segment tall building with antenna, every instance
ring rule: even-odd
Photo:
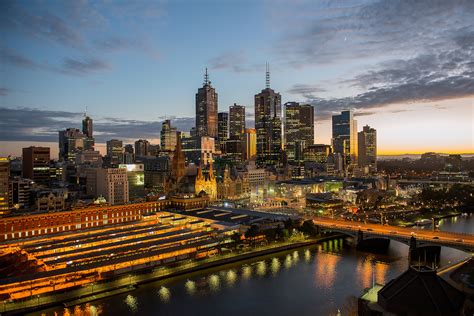
[[[280,161],[282,146],[282,131],[281,108],[281,95],[270,88],[270,68],[268,62],[266,65],[266,88],[259,93],[255,95],[255,126],[257,137],[257,164],[261,166],[273,165],[277,165]]]
[[[204,79],[203,87],[199,88],[196,97],[196,132],[199,137],[203,136],[207,136],[215,138],[218,136],[218,117],[217,113],[218,109],[218,96],[211,84],[208,73],[207,68],[206,69]]]
[[[84,113],[84,117],[82,121],[82,133],[83,133],[85,137],[84,142],[84,150],[94,150],[95,140],[93,136],[93,120],[88,116],[87,115],[87,106],[86,109]]]

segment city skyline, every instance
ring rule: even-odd
[[[158,144],[162,121],[169,118],[178,130],[187,131],[194,125],[194,93],[202,84],[202,74],[207,66],[219,99],[218,112],[228,111],[229,106],[235,103],[246,106],[247,126],[253,127],[253,96],[265,87],[264,63],[268,61],[272,68],[272,88],[282,94],[282,104],[294,101],[315,106],[315,143],[331,143],[331,115],[353,107],[359,126],[370,125],[378,130],[378,154],[385,155],[428,152],[469,153],[474,152],[474,96],[474,81],[472,60],[473,24],[469,18],[474,11],[474,4],[460,1],[431,5],[429,1],[420,1],[414,6],[406,6],[401,2],[354,1],[345,3],[302,2],[292,6],[282,2],[212,4],[201,7],[192,3],[126,3],[109,13],[106,4],[51,2],[45,5],[6,1],[2,3],[2,29],[6,39],[0,48],[3,79],[0,84],[0,110],[2,114],[0,138],[1,155],[21,155],[21,148],[31,144],[51,147],[55,158],[57,131],[70,127],[80,129],[84,109],[93,120],[97,146],[100,150],[108,139],[119,139],[128,144],[142,138]],[[245,17],[248,23],[239,26],[239,32],[226,20]],[[285,30],[280,25],[287,25],[295,16],[302,22]],[[213,36],[195,38],[203,29]],[[384,18],[394,23],[390,26],[382,24]],[[190,21],[183,26],[179,23],[184,17]],[[182,35],[184,40],[176,41],[175,34]],[[213,19],[203,18],[205,10]],[[78,29],[71,25],[80,21]]]

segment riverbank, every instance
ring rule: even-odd
[[[439,215],[439,213],[432,213],[414,216],[409,220],[397,220],[395,223],[396,226],[406,227],[410,227],[417,226],[417,225],[416,221],[429,220],[430,222],[426,225],[431,225],[431,220],[434,217],[436,221],[447,218],[450,218],[462,215],[462,213],[457,211],[447,214]],[[422,226],[424,225],[420,225],[418,226]]]
[[[15,315],[56,306],[61,304],[70,306],[73,301],[84,303],[134,290],[139,285],[215,267],[236,262],[265,256],[271,254],[313,245],[323,241],[341,237],[341,234],[322,237],[301,242],[285,243],[275,243],[260,247],[248,252],[238,253],[231,253],[224,255],[217,256],[202,260],[185,261],[179,264],[171,266],[165,266],[149,271],[137,271],[136,274],[131,274],[107,280],[103,282],[92,283],[63,293],[56,293],[49,295],[33,297],[25,301],[13,302],[3,302],[3,306],[0,306],[0,310],[3,311],[2,315]]]

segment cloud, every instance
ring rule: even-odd
[[[8,64],[13,65],[18,67],[29,68],[38,68],[38,66],[35,62],[14,50],[7,47],[3,47],[1,48],[0,49],[0,62],[3,64]]]
[[[28,58],[16,51],[7,47],[2,47],[0,50],[0,63],[6,65],[11,65],[17,67],[35,70],[40,69],[68,75],[80,76],[101,71],[110,69],[111,67],[108,63],[94,57],[72,58],[64,58],[62,64],[58,66],[45,64],[40,64]]]
[[[457,76],[451,76],[438,80],[432,81],[427,78],[421,78],[417,81],[395,85],[388,87],[376,88],[352,97],[328,99],[313,99],[308,101],[316,107],[316,113],[319,119],[328,119],[333,112],[338,112],[345,109],[353,108],[359,110],[377,108],[394,104],[442,100],[474,96],[474,76],[462,74]]]
[[[43,141],[56,142],[58,139],[58,131],[67,128],[80,128],[83,113],[62,111],[44,110],[32,108],[18,108],[16,109],[1,107],[2,119],[0,122],[0,141]],[[155,139],[160,137],[161,121],[146,121],[115,118],[94,118],[94,134],[96,141],[101,143],[114,138],[126,140],[131,140],[143,138],[148,139]],[[172,118],[172,124],[180,130],[189,131],[194,124],[194,118]]]
[[[15,30],[39,39],[45,39],[65,45],[75,47],[81,44],[83,41],[82,37],[76,29],[72,27],[62,18],[48,11],[33,12],[29,12],[28,8],[23,7],[20,2],[5,0],[7,1],[2,1],[0,18],[4,21],[0,23],[1,30],[6,31],[4,30],[10,31]]]
[[[9,94],[10,90],[8,88],[4,88],[0,87],[0,96],[7,96]]]
[[[260,65],[252,64],[251,66],[248,62],[245,52],[242,50],[238,50],[236,51],[231,51],[225,52],[219,55],[208,60],[208,65],[209,63],[211,69],[223,70],[227,70],[239,73],[242,72],[249,72],[260,71],[263,67]]]
[[[315,98],[315,94],[317,93],[326,92],[327,90],[320,87],[316,85],[300,84],[294,84],[287,92],[291,94],[302,95],[303,97],[310,98]]]
[[[0,32],[5,35],[3,39],[5,44],[18,50],[22,46],[21,53],[17,53],[13,49],[1,48],[2,62],[25,68],[53,71],[71,75],[81,75],[109,69],[109,64],[101,60],[106,58],[103,54],[118,51],[135,51],[146,54],[152,58],[156,59],[159,55],[150,43],[149,30],[156,28],[156,23],[162,15],[164,5],[160,2],[118,3],[79,1],[50,1],[32,0],[27,3],[9,0],[0,1]],[[50,55],[48,62],[39,61],[36,50],[52,49],[58,52],[59,56]],[[134,29],[133,39],[124,38],[120,32],[121,28]],[[89,56],[83,59],[71,58],[72,55]],[[28,46],[27,51],[22,48]]]
[[[67,74],[80,75],[84,75],[90,73],[97,72],[103,70],[107,70],[111,68],[109,64],[104,61],[98,59],[92,58],[75,59],[71,58],[65,58],[61,67],[61,71]]]
[[[421,1],[413,7],[415,17],[421,5],[426,5],[426,15],[440,14],[439,25],[444,31],[434,28],[435,35],[427,33],[426,38],[418,39],[426,48],[420,47],[420,43],[413,43],[414,51],[408,55],[411,57],[385,59],[371,66],[360,69],[347,78],[336,83],[340,90],[356,91],[353,95],[329,98],[318,98],[312,90],[312,86],[306,85],[296,85],[288,91],[302,96],[316,107],[316,113],[319,119],[329,119],[332,113],[351,108],[368,113],[370,109],[383,107],[393,104],[404,104],[461,98],[474,96],[474,21],[466,21],[465,13],[472,11],[474,14],[474,5],[463,6],[461,2],[454,1],[452,7],[444,2],[435,8],[429,8],[425,1]],[[394,6],[401,9],[401,16],[388,17],[387,12],[380,12],[369,6],[359,10],[367,10],[366,20],[381,22],[380,17],[375,17],[373,12],[378,12],[387,19],[389,25],[403,21],[418,32],[424,33],[426,26],[418,26],[419,22],[412,19],[406,11],[405,7]],[[381,41],[385,41],[384,36],[412,36],[421,37],[412,33],[413,29],[404,33],[405,26],[394,25],[392,35],[385,24],[367,24],[364,20],[361,24],[369,35],[381,35]],[[441,20],[448,15],[455,16],[459,20],[458,24]],[[433,18],[421,17],[419,18],[434,27]],[[381,7],[394,10],[392,2]],[[390,55],[391,46],[387,42],[385,48],[389,52],[384,55]],[[334,51],[334,58],[343,58],[338,51]],[[307,54],[307,62],[309,62],[311,54]],[[414,38],[409,38],[405,40],[411,42]],[[357,15],[357,22],[362,17]],[[392,49],[397,51],[399,46]],[[406,49],[411,52],[411,48]]]
[[[286,63],[295,67],[319,64],[338,63],[357,59],[384,56],[384,58],[394,57],[398,54],[406,56],[423,52],[431,53],[440,49],[447,49],[452,38],[457,36],[458,31],[473,30],[474,2],[465,0],[439,1],[426,0],[412,1],[405,0],[397,1],[386,0],[371,2],[334,2],[300,1],[289,7],[285,2],[269,6],[272,14],[267,15],[272,19],[273,25],[284,33],[275,43],[275,50]],[[292,23],[295,19],[299,23]]]

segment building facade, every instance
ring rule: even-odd
[[[376,171],[377,167],[377,133],[375,129],[370,127],[369,125],[364,126],[362,131],[358,133],[358,159],[360,167],[369,167],[369,171]]]
[[[170,120],[166,120],[162,123],[162,127],[160,136],[161,146],[161,150],[170,151],[174,151],[176,146],[177,140],[177,131],[176,127],[172,127],[171,125],[171,121]]]
[[[235,104],[229,107],[229,137],[235,137],[241,139],[245,131],[246,126],[245,119],[245,106],[239,105]]]
[[[71,128],[67,128],[67,129],[63,131],[59,131],[59,159],[62,161],[69,161],[74,162],[75,158],[75,155],[77,152],[85,149],[85,142],[86,136],[78,129]]]
[[[128,183],[129,199],[132,200],[141,198],[145,198],[145,183],[144,164],[122,164],[118,167],[126,170],[127,177],[128,179]]]
[[[90,117],[85,114],[83,119],[82,122],[82,133],[83,133],[85,137],[84,142],[84,149],[87,150],[94,150],[95,142],[95,140],[93,136],[93,121]]]
[[[242,147],[243,153],[243,160],[254,160],[256,157],[256,153],[257,149],[256,144],[257,139],[256,136],[256,130],[253,128],[247,128],[244,134]]]
[[[10,182],[10,203],[12,208],[19,209],[29,209],[31,201],[30,194],[31,196],[32,180],[26,179],[19,177],[14,177]]]
[[[208,195],[211,200],[217,200],[217,185],[216,178],[214,174],[212,161],[209,165],[209,169],[207,175],[203,175],[202,164],[198,167],[198,173],[195,180],[195,194],[199,194],[204,191]]]
[[[7,212],[9,209],[10,197],[9,199],[10,185],[10,162],[9,158],[4,157],[0,157],[0,214]]]
[[[332,144],[334,153],[340,154],[343,160],[345,170],[346,168],[355,166],[358,162],[357,127],[357,121],[353,117],[353,112],[350,110],[346,111],[342,111],[341,114],[332,116]]]
[[[148,140],[142,139],[140,139],[135,142],[135,156],[137,157],[141,157],[148,156],[149,154],[149,148],[150,144]]]
[[[314,144],[314,108],[312,105],[302,104],[295,102],[287,102],[285,105],[285,117],[284,130],[285,148],[287,155],[288,161],[291,162],[298,160],[298,154],[306,147]]]
[[[196,132],[198,136],[207,136],[215,138],[217,137],[218,129],[217,123],[218,100],[218,96],[211,84],[206,67],[206,71],[204,79],[203,87],[198,89],[198,93],[196,95]]]
[[[217,141],[218,147],[223,153],[225,150],[225,143],[227,140],[229,136],[229,114],[225,112],[219,112],[218,115],[218,134]]]
[[[282,132],[281,109],[281,95],[270,88],[270,84],[269,69],[267,64],[267,80],[266,88],[259,93],[255,95],[255,126],[257,137],[257,161],[258,165],[277,165],[280,161],[282,146]]]
[[[111,164],[121,164],[123,161],[123,143],[121,140],[113,139],[106,142],[106,152]]]
[[[127,170],[120,168],[97,168],[97,196],[103,196],[110,205],[124,204],[129,202],[129,188]]]
[[[38,147],[30,146],[32,147],[22,148],[22,158],[23,162],[22,167],[22,174],[24,178],[30,179],[39,184],[44,185],[50,185],[50,147]]]

